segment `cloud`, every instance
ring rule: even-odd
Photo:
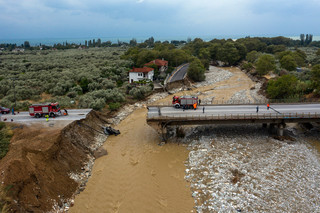
[[[84,36],[89,35],[98,36],[121,35],[133,37],[137,35],[184,35],[188,36],[193,35],[232,35],[265,34],[294,34],[307,33],[320,34],[319,30],[314,27],[319,19],[320,1],[316,0],[311,0],[307,2],[300,0],[230,0],[226,1],[214,0],[100,0],[24,0],[0,0],[0,30],[0,38],[52,36],[65,37],[67,33],[70,36]]]

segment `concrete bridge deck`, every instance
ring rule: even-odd
[[[196,110],[190,109],[186,110],[173,108],[172,106],[148,106],[147,123],[162,133],[164,132],[165,128],[169,126],[190,125],[222,124],[257,123],[277,125],[280,130],[279,135],[283,134],[283,129],[286,123],[297,123],[320,122],[320,104],[273,104],[268,110],[266,104],[256,105],[251,104],[249,105],[200,105]]]

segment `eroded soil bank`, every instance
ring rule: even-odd
[[[94,132],[84,126],[88,125],[98,129],[100,124],[104,123],[100,115],[93,111],[88,114],[86,119],[73,122],[62,129],[59,125],[53,126],[49,123],[39,124],[28,126],[17,124],[12,124],[14,135],[11,141],[10,149],[6,156],[0,162],[0,176],[1,186],[7,190],[7,194],[10,199],[10,210],[14,212],[43,212],[50,211],[53,207],[57,211],[64,208],[64,206],[79,188],[80,183],[88,177],[81,175],[85,170],[89,171],[90,167],[89,163],[93,161],[96,143],[94,139]]]

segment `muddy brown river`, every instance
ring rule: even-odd
[[[190,185],[184,180],[185,168],[184,163],[188,156],[188,151],[184,146],[176,143],[170,143],[163,146],[158,145],[160,141],[158,134],[146,122],[146,109],[140,109],[135,111],[119,124],[116,128],[120,130],[121,134],[117,136],[110,136],[103,147],[108,151],[108,155],[97,159],[93,168],[92,174],[84,191],[76,197],[74,207],[70,208],[70,212],[172,212],[191,212],[193,209],[194,202],[191,196]]]

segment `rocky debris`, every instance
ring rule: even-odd
[[[190,182],[197,212],[235,212],[240,210],[244,212],[318,212],[320,200],[320,188],[317,187],[320,180],[320,169],[319,154],[314,150],[310,150],[310,146],[300,137],[294,144],[283,142],[269,138],[267,130],[260,127],[246,125],[244,126],[206,127],[198,127],[192,131],[193,133],[186,137],[187,142],[189,139],[189,147],[190,151],[188,160],[186,163],[186,171],[185,179]]]
[[[226,104],[236,104],[249,103],[250,101],[251,100],[247,97],[246,90],[242,90],[238,92],[233,95],[230,99],[226,101]]]
[[[221,81],[226,80],[233,76],[234,75],[230,72],[224,69],[218,68],[220,67],[210,66],[208,71],[206,71],[205,76],[206,76],[206,80],[204,82],[200,82],[196,84],[195,85],[196,88],[212,85],[213,84]]]
[[[263,83],[259,82],[257,83],[256,83],[254,88],[250,90],[250,95],[254,100],[257,103],[266,103],[267,101],[267,100],[264,96],[259,93],[262,86],[262,84]]]

